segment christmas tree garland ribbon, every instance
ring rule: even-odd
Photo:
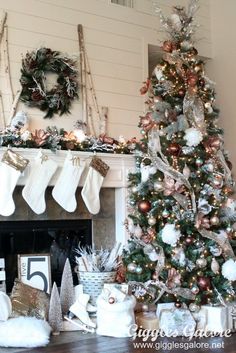
[[[205,122],[204,107],[201,98],[200,98],[195,94],[191,94],[191,93],[187,91],[184,98],[183,103],[183,112],[186,117],[192,122],[194,123],[195,127],[199,129],[202,133],[204,133],[206,129]]]
[[[232,186],[232,181],[231,172],[227,164],[224,156],[221,150],[220,149],[217,153],[217,156],[224,170],[224,174],[225,178],[227,184],[231,184]]]
[[[190,289],[181,287],[176,287],[172,289],[168,288],[164,283],[158,280],[154,281],[149,281],[149,286],[150,284],[158,287],[161,291],[155,301],[155,302],[159,302],[158,301],[165,292],[173,295],[180,296],[186,299],[191,300],[195,300],[195,296]]]
[[[192,209],[195,214],[196,212],[196,204],[195,195],[192,187],[188,180],[185,178],[183,174],[179,172],[174,169],[168,164],[164,162],[163,161],[160,157],[156,156],[152,156],[154,163],[158,170],[162,172],[165,175],[167,175],[176,180],[180,183],[180,182],[189,189],[192,205]]]
[[[236,257],[228,239],[229,238],[224,237],[224,236],[214,232],[206,230],[207,229],[198,229],[198,232],[204,237],[210,239],[214,241],[222,248],[224,256],[227,257],[229,257],[233,259],[236,259]]]

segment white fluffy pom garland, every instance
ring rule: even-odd
[[[203,140],[203,136],[200,130],[197,129],[193,127],[185,130],[185,134],[184,138],[186,141],[187,146],[192,147],[199,145],[199,143]]]
[[[222,274],[227,280],[231,281],[235,281],[236,279],[236,261],[232,260],[234,259],[228,259],[222,266]]]
[[[162,230],[161,234],[163,242],[172,246],[175,246],[177,242],[181,235],[180,231],[179,230],[175,228],[175,224],[173,224],[167,223]]]

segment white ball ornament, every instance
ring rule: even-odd
[[[162,235],[162,240],[163,242],[172,246],[175,246],[181,235],[181,234],[179,230],[175,228],[175,224],[173,224],[167,223],[162,230],[161,237]]]
[[[234,259],[228,259],[222,266],[222,274],[227,280],[232,281],[236,281],[236,261],[232,260]]]

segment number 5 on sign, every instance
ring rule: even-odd
[[[51,273],[50,258],[50,254],[21,254],[18,257],[18,276],[20,280],[24,283],[29,285],[33,287],[44,291],[50,294],[51,286]]]

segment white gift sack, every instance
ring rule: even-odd
[[[134,323],[135,325],[134,308],[136,304],[136,300],[134,296],[127,296],[125,300],[121,302],[117,302],[110,304],[101,294],[97,300],[97,334],[106,336],[117,337],[131,337],[132,335],[130,328]]]

